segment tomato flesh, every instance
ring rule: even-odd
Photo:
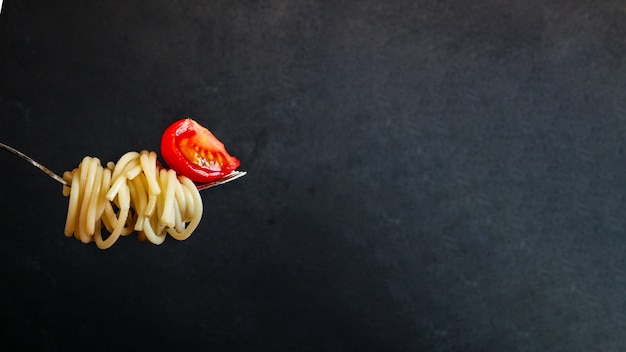
[[[190,118],[177,120],[167,128],[163,134],[161,141],[161,153],[166,164],[171,168],[195,182],[203,183],[218,180],[236,169],[241,164],[238,159],[227,152],[223,144],[208,130]]]

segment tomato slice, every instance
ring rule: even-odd
[[[218,140],[211,132],[190,118],[186,118],[175,122],[168,127],[163,134],[161,141],[161,152],[166,165],[195,182],[208,182],[220,179],[240,166],[240,161],[235,157],[231,156],[226,150],[223,143]]]

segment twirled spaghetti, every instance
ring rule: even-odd
[[[194,183],[185,176],[177,175],[174,170],[161,168],[157,163],[157,153],[144,150],[140,152],[127,152],[116,163],[110,162],[104,168],[98,158],[85,157],[76,169],[64,173],[63,178],[70,186],[64,186],[63,194],[70,197],[64,234],[69,237],[73,236],[84,243],[95,242],[100,249],[107,249],[116,242],[120,236],[127,236],[136,231],[140,240],[147,240],[155,244],[162,244],[167,234],[178,240],[186,240],[200,223],[203,209],[202,200]],[[102,234],[104,227],[109,234],[105,239]]]

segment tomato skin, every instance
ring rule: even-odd
[[[240,165],[240,161],[235,157],[228,154],[223,144],[208,130],[190,118],[185,118],[172,123],[163,133],[161,141],[161,154],[166,164],[177,172],[198,183],[210,182],[221,178],[233,171]]]

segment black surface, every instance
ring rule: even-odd
[[[59,173],[76,166],[86,154],[113,161],[128,150],[157,149],[162,130],[177,118],[192,116],[213,131],[241,161],[246,178],[202,193],[206,209],[200,228],[184,243],[169,238],[159,247],[124,237],[106,252],[63,235],[66,204],[59,185],[18,158],[2,151],[0,272],[1,350],[15,343],[43,350],[172,349],[230,351],[626,351],[626,186],[624,144],[626,132],[626,7],[623,1],[361,1],[339,2],[295,1],[108,1],[90,2],[5,0],[0,19],[0,140],[26,152]]]

